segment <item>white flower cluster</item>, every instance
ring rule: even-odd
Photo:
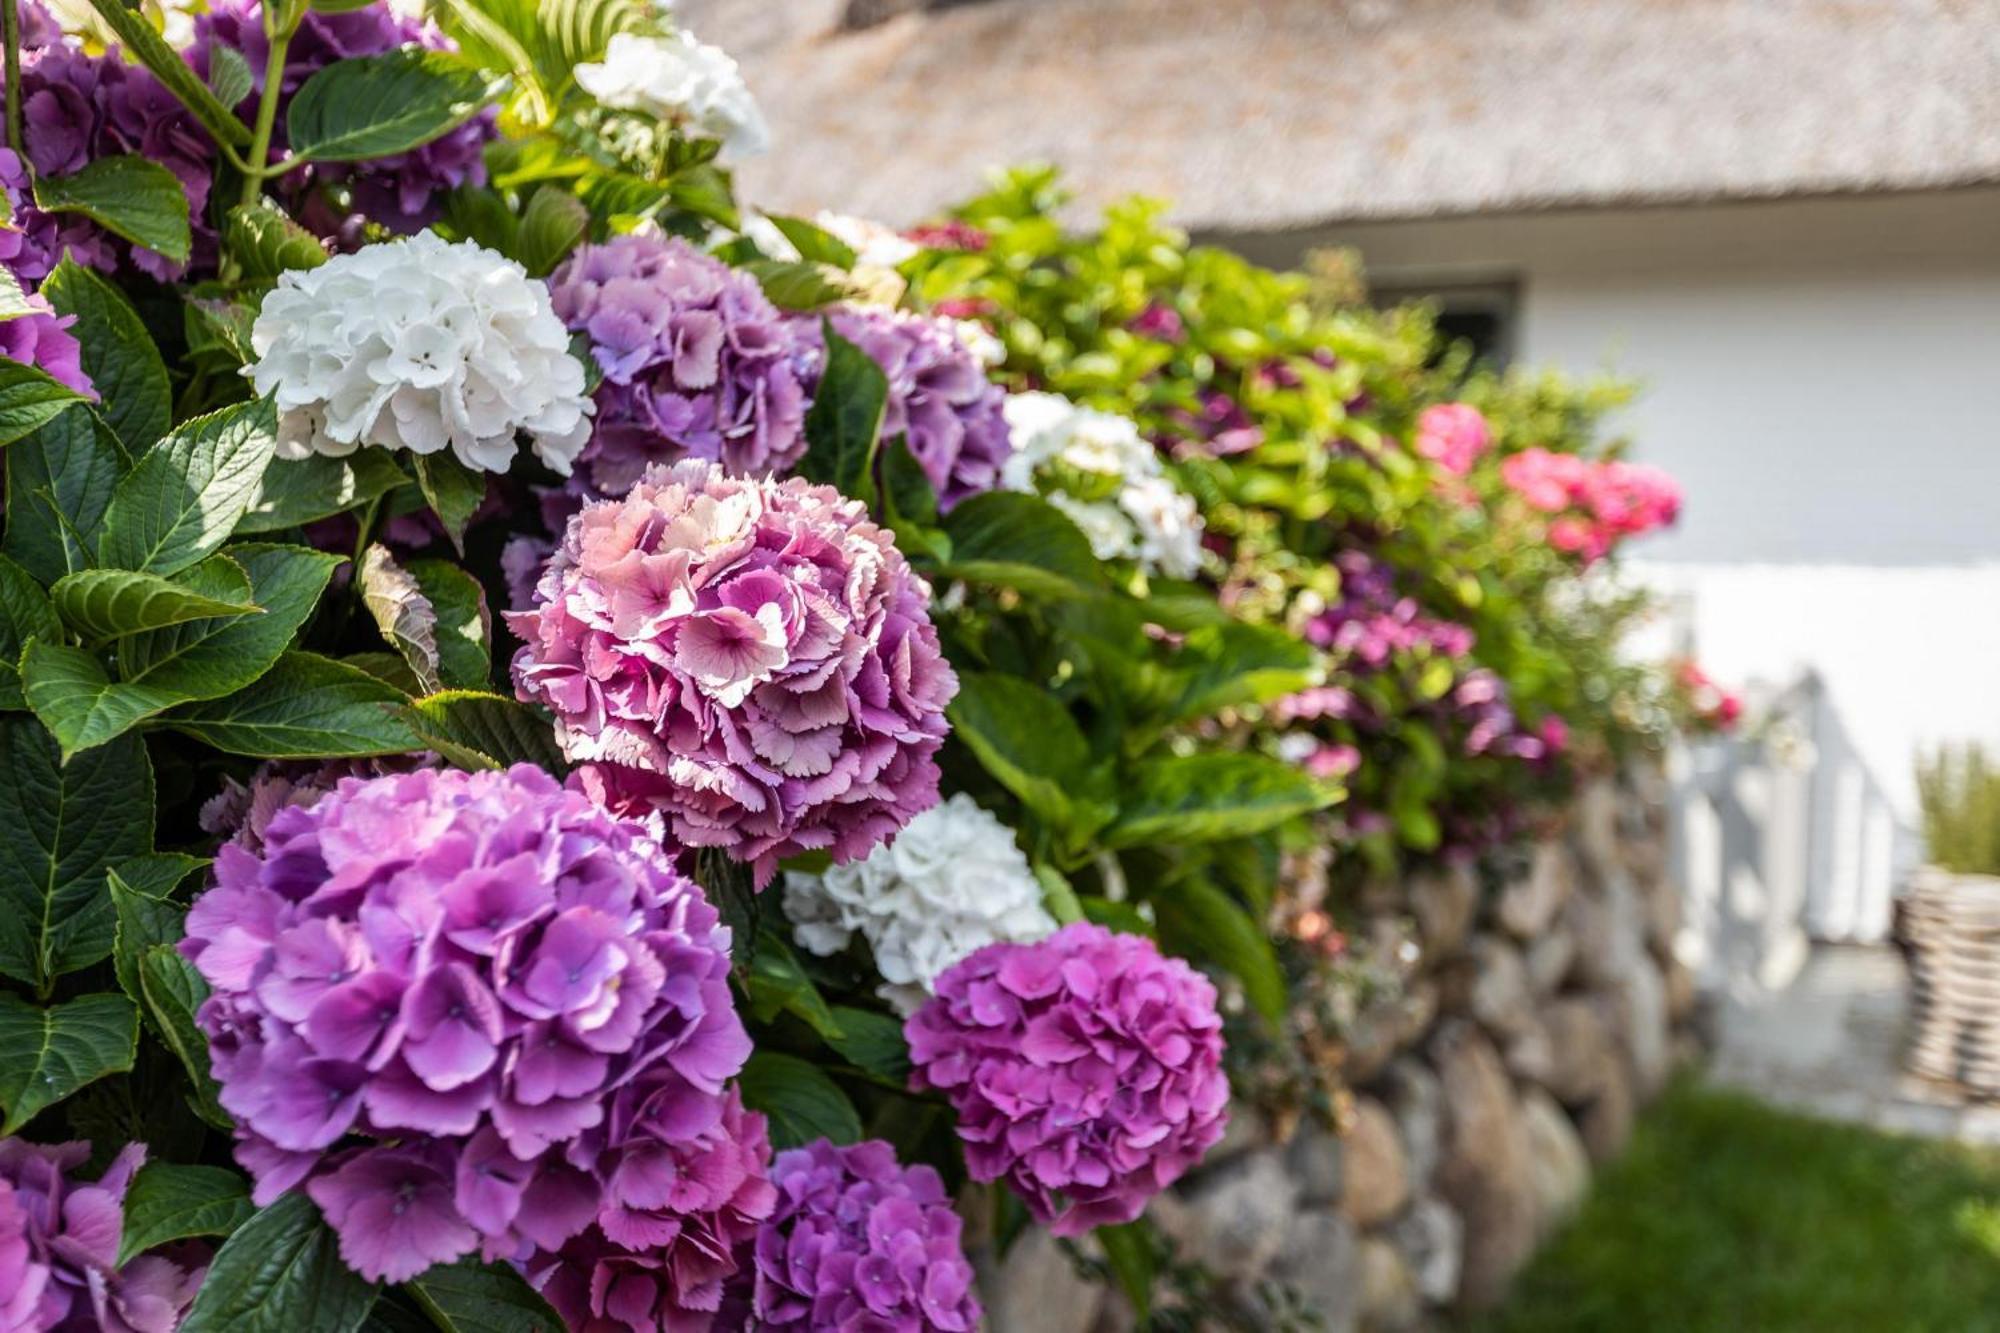
[[[868,943],[884,982],[877,991],[906,1017],[931,993],[937,975],[984,945],[997,942],[1030,942],[1054,932],[1057,924],[1042,906],[1040,887],[1009,829],[962,792],[913,819],[891,843],[877,847],[867,858],[818,873],[786,872],[783,904],[798,943],[813,954],[830,955],[846,948],[857,931]]]
[[[603,61],[579,63],[574,70],[577,83],[606,107],[649,114],[663,120],[677,122],[699,136],[720,140],[728,157],[739,158],[764,152],[770,144],[769,128],[734,59],[718,47],[699,41],[683,29],[664,37],[618,32],[611,37]]]
[[[1181,579],[1193,576],[1200,566],[1202,522],[1192,498],[1178,490],[1164,472],[1156,452],[1128,418],[1079,406],[1056,394],[1032,392],[1009,395],[1005,410],[1016,450],[1003,467],[1002,484],[1012,490],[1040,493],[1079,524],[1100,559],[1132,559],[1150,571]]]
[[[341,456],[367,445],[431,454],[448,447],[470,469],[508,471],[525,431],[542,461],[565,476],[589,437],[591,404],[584,391],[585,371],[569,350],[569,334],[555,314],[545,285],[528,277],[522,266],[470,241],[451,244],[430,232],[333,257],[317,268],[287,271],[264,300],[251,331],[256,362],[245,369],[260,394],[275,394],[280,416],[279,457]]]

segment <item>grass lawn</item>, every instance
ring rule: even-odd
[[[1462,1326],[1475,1333],[2000,1333],[2000,1153],[1897,1137],[1773,1111],[1749,1100],[1685,1083],[1672,1090],[1644,1119],[1627,1156],[1601,1175],[1584,1212],[1537,1257],[1504,1310]]]

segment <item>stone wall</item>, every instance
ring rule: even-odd
[[[1242,1327],[1284,1327],[1283,1308],[1297,1300],[1316,1311],[1327,1333],[1424,1329],[1441,1309],[1491,1306],[1537,1247],[1583,1200],[1594,1169],[1624,1150],[1637,1108],[1661,1091],[1675,1062],[1692,1053],[1693,984],[1670,950],[1679,922],[1677,893],[1666,877],[1664,790],[1655,773],[1646,770],[1583,790],[1561,833],[1535,845],[1511,873],[1440,872],[1415,879],[1373,911],[1376,925],[1414,931],[1422,953],[1404,993],[1360,1013],[1349,1037],[1344,1074],[1355,1095],[1339,1131],[1309,1119],[1281,1143],[1257,1112],[1238,1110],[1226,1141],[1150,1214],[1181,1252],[1216,1276]],[[1117,1333],[1132,1323],[1121,1299],[1080,1278],[1054,1241],[1032,1232],[983,1272],[993,1333]]]

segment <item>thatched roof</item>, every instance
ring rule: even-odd
[[[1039,159],[1063,164],[1087,207],[1135,190],[1171,198],[1187,224],[1243,229],[1524,209],[1946,187],[2000,179],[2000,0],[959,0],[678,0],[684,22],[737,56],[774,126],[778,148],[741,172],[750,197],[774,209],[834,208],[906,224],[979,187],[990,166]],[[845,22],[850,9],[895,15],[865,28]]]

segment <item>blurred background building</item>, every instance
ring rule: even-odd
[[[1913,753],[1943,738],[2000,738],[2000,413],[2000,24],[1975,0],[879,0],[680,0],[688,26],[736,54],[773,123],[777,148],[742,171],[750,195],[776,211],[824,207],[908,225],[979,189],[993,165],[1052,161],[1080,188],[1079,218],[1132,191],[1168,198],[1181,225],[1272,265],[1291,266],[1317,246],[1355,246],[1380,298],[1435,298],[1453,327],[1497,359],[1632,376],[1644,393],[1622,421],[1641,458],[1672,470],[1691,500],[1679,527],[1642,551],[1644,573],[1672,594],[1680,636],[1719,680],[1764,682],[1782,717],[1778,745],[1745,745],[1684,773],[1684,869],[1693,890],[1826,938],[1877,938],[1888,926],[1890,891],[1914,853]]]

